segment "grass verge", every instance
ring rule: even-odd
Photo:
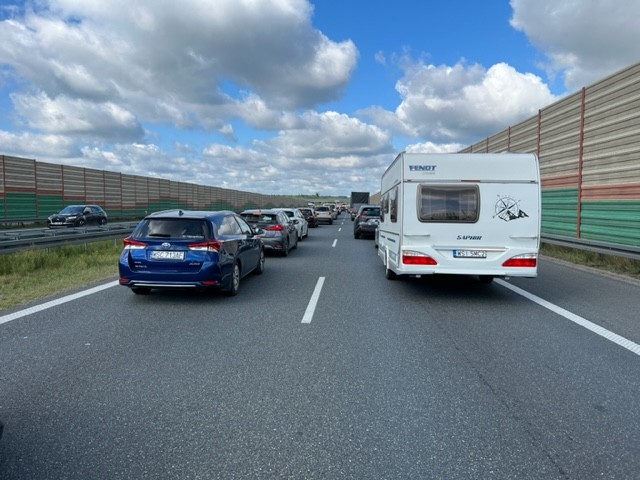
[[[77,245],[72,245],[42,250],[32,250],[0,255],[0,309],[9,308],[99,281],[118,277],[118,258],[123,245],[118,239]]]
[[[609,255],[566,247],[550,244],[543,243],[540,250],[541,254],[576,264],[586,266],[629,277],[640,280],[640,261],[624,257]]]

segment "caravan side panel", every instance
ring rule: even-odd
[[[396,264],[399,260],[399,256],[402,231],[402,217],[404,210],[404,203],[402,199],[404,188],[403,178],[404,154],[399,154],[383,175],[381,183],[381,210],[380,224],[378,228],[378,254],[385,266],[390,262]]]

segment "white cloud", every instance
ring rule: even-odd
[[[612,1],[606,0],[510,0],[513,11],[511,22],[513,27],[525,33],[533,45],[540,49],[549,58],[545,64],[551,75],[559,73],[563,76],[566,87],[572,91],[595,82],[602,78],[638,61],[638,45],[640,41],[640,29],[637,22],[640,17],[640,2],[629,0]]]
[[[335,112],[328,112],[320,113],[309,111],[301,116],[301,125],[297,128],[283,131],[277,136],[265,142],[269,148],[289,157],[296,158],[317,159],[329,157],[337,159],[354,155],[368,156],[389,151],[389,134],[378,127],[367,124],[357,119]]]
[[[38,3],[38,8],[24,16],[0,22],[0,62],[11,66],[15,74],[54,101],[60,95],[98,103],[108,100],[123,110],[131,111],[140,121],[163,122],[169,121],[180,126],[201,126],[218,129],[225,125],[225,116],[242,114],[247,93],[260,99],[270,109],[291,109],[311,107],[318,103],[337,99],[342,93],[356,64],[358,50],[351,41],[333,42],[311,25],[312,6],[305,0],[216,0],[214,9],[211,2],[199,0],[111,0],[107,2],[67,0],[52,0]],[[94,117],[81,117],[80,111],[77,119],[90,125]]]
[[[386,65],[387,61],[386,62],[386,57],[384,53],[385,52],[379,51],[374,54],[374,58],[375,62],[380,64],[382,65]]]
[[[218,130],[221,135],[228,140],[236,142],[238,139],[234,131],[233,126],[229,124],[225,124],[220,128]]]
[[[505,63],[499,63],[487,69],[477,64],[469,66],[459,63],[453,66],[438,66],[425,64],[421,62],[412,62],[405,58],[403,62],[404,75],[395,86],[403,100],[393,113],[376,107],[364,110],[360,114],[373,118],[378,125],[383,125],[399,133],[425,139],[434,142],[470,142],[506,127],[532,115],[555,99],[542,79],[530,73],[521,73]]]
[[[457,152],[463,149],[466,146],[458,143],[441,144],[437,144],[429,141],[430,142],[426,142],[408,145],[405,149],[406,152],[415,153],[448,153]]]
[[[12,155],[21,157],[25,156],[24,152],[29,152],[28,158],[34,158],[40,160],[47,158],[55,158],[66,157],[78,154],[76,150],[74,139],[68,136],[60,135],[44,135],[25,132],[18,134],[0,130],[0,143],[3,155]]]
[[[266,140],[254,142],[253,148],[238,147],[216,144],[209,145],[204,152],[210,167],[216,166],[210,180],[221,179],[237,188],[256,188],[260,191],[273,191],[283,194],[290,193],[293,184],[299,193],[314,193],[321,184],[324,194],[343,194],[353,188],[354,183],[363,189],[373,191],[379,187],[378,180],[382,172],[393,158],[394,152],[389,142],[389,134],[379,128],[343,114],[332,112],[319,113],[310,111],[299,117],[297,128],[282,131],[276,136]]]
[[[255,95],[250,94],[236,105],[235,112],[241,119],[249,125],[265,130],[277,130],[295,128],[300,125],[299,117],[295,112],[277,110],[269,107],[263,99]]]
[[[80,99],[72,99],[62,95],[53,100],[41,92],[37,95],[28,95],[14,94],[13,98],[16,111],[19,115],[27,119],[29,127],[45,132],[56,134],[74,134],[83,135],[90,134],[94,137],[98,136],[102,138],[118,141],[139,139],[144,133],[132,113],[111,102],[95,103]]]

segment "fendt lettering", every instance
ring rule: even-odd
[[[412,171],[423,171],[434,172],[436,168],[437,165],[409,165],[409,170]]]

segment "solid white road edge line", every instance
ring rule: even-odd
[[[304,315],[301,323],[306,324],[311,323],[319,298],[325,279],[325,277],[319,277],[312,295]]]
[[[589,321],[560,307],[530,293],[503,280],[497,279],[495,281],[499,284],[528,299],[554,312],[579,325],[619,345],[640,356],[640,345],[612,332]]]
[[[0,324],[8,322],[55,306],[60,305],[97,292],[119,285],[119,281],[114,281],[109,283],[95,287],[51,301],[22,310],[9,314],[0,317]]]

